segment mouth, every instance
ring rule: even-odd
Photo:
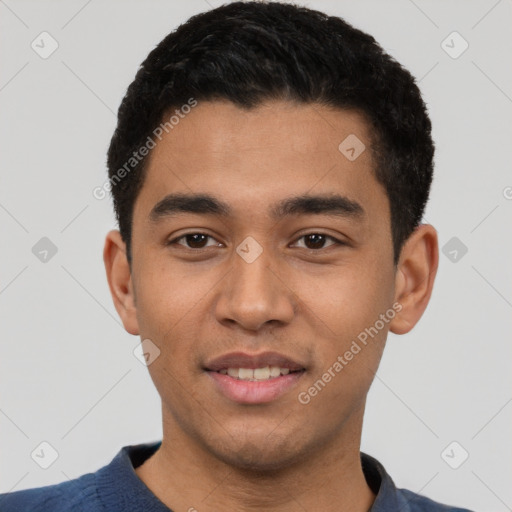
[[[222,369],[217,372],[223,375],[228,375],[233,378],[246,381],[255,382],[265,381],[292,373],[296,373],[303,370],[296,370],[290,371],[290,369],[276,366],[266,366],[264,367],[252,369],[248,368],[234,368]]]
[[[267,403],[275,400],[292,389],[307,369],[301,364],[283,355],[273,352],[266,352],[254,355],[239,352],[225,355],[215,359],[206,364],[204,369],[213,381],[217,391],[230,400],[242,404],[252,404]]]

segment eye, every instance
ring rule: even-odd
[[[200,250],[207,247],[223,245],[219,243],[207,244],[208,239],[215,240],[212,236],[205,233],[196,232],[192,233],[187,233],[168,242],[167,245],[171,245],[175,244],[184,246],[189,249],[196,250]],[[331,236],[320,233],[310,233],[300,237],[296,243],[304,238],[305,242],[303,248],[311,250],[318,250],[335,245],[346,245],[345,243]],[[332,242],[330,245],[325,245],[328,240]]]
[[[327,246],[328,247],[334,245],[345,245],[344,243],[337,239],[331,236],[325,234],[319,233],[310,233],[300,237],[298,240],[305,239],[305,248],[307,249],[316,250],[325,248],[325,244],[326,240],[330,240],[334,242]]]
[[[213,237],[204,233],[194,232],[196,233],[188,233],[169,241],[167,245],[172,245],[174,244],[183,245],[187,248],[192,249],[202,249],[209,246],[204,243],[209,239],[214,240]],[[184,244],[179,242],[184,239]],[[215,245],[220,245],[218,244],[212,244]]]

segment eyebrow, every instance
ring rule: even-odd
[[[361,220],[365,215],[365,211],[359,203],[339,194],[331,195],[314,195],[304,194],[304,195],[287,198],[272,206],[269,211],[272,218],[278,220],[288,216],[303,215],[326,215]],[[149,215],[151,222],[155,223],[164,218],[172,217],[184,213],[219,216],[227,219],[233,212],[232,208],[226,203],[208,194],[191,194],[177,193],[167,195],[154,206]]]

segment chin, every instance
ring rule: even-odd
[[[304,458],[303,454],[303,450],[298,444],[297,439],[293,442],[286,441],[286,439],[269,439],[268,436],[259,437],[250,439],[238,440],[232,438],[224,440],[214,447],[210,445],[210,450],[219,460],[232,467],[242,471],[261,473],[278,472],[289,468]]]
[[[257,473],[274,473],[279,472],[285,469],[289,469],[297,459],[297,454],[288,454],[284,456],[276,451],[271,454],[265,454],[251,446],[250,450],[246,448],[238,452],[225,453],[221,454],[223,462],[232,467],[244,472]]]

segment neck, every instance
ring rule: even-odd
[[[188,511],[211,512],[221,510],[284,512],[300,510],[321,510],[325,512],[367,512],[376,497],[367,485],[361,466],[359,449],[362,424],[362,410],[357,418],[349,419],[342,432],[335,440],[316,447],[308,456],[285,467],[263,471],[236,468],[220,460],[188,436],[175,424],[164,418],[164,434],[161,447],[155,454],[135,471],[150,490],[167,506],[175,512]]]

